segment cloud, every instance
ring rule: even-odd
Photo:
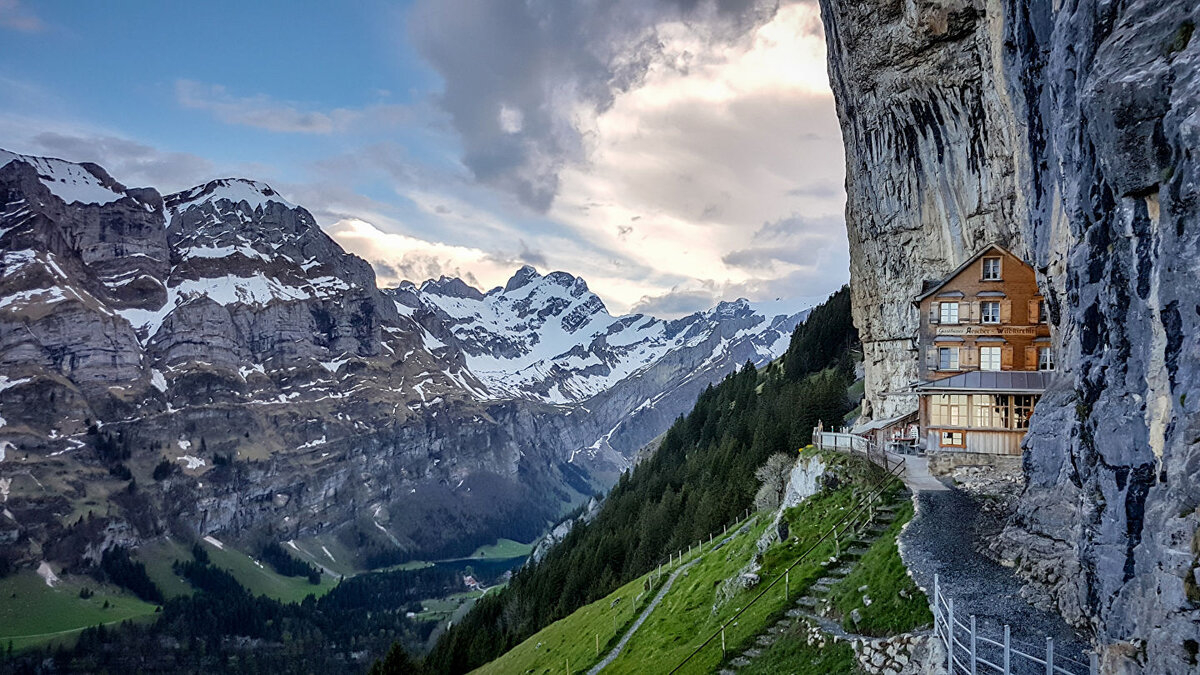
[[[507,256],[472,247],[451,245],[382,230],[372,223],[359,219],[345,219],[324,228],[344,249],[371,262],[376,271],[379,285],[384,287],[393,286],[404,280],[419,283],[442,276],[457,277],[482,290],[501,284],[519,267],[538,255],[526,250],[516,256]]]
[[[665,20],[690,21],[706,27],[706,34],[713,42],[734,38],[774,14],[775,0],[722,0],[716,3],[693,0],[600,0],[584,3],[566,3],[555,0],[534,0],[522,3],[498,3],[487,0],[420,0],[409,19],[410,33],[422,53],[442,76],[445,86],[439,101],[463,141],[463,161],[479,180],[514,194],[526,205],[540,211],[547,210],[558,191],[558,173],[566,163],[583,160],[584,139],[575,121],[581,115],[608,108],[616,94],[638,84],[658,55],[659,47],[654,27]]]
[[[21,0],[0,0],[0,27],[27,33],[34,33],[43,31],[46,27],[44,22],[31,10],[23,5]]]
[[[763,225],[752,235],[749,247],[734,250],[722,256],[722,261],[729,266],[756,269],[774,269],[780,266],[793,268],[822,266],[832,256],[842,259],[837,254],[846,249],[843,221],[838,217],[808,218],[796,215]]]
[[[407,106],[381,103],[359,108],[337,108],[327,111],[305,110],[300,103],[279,101],[262,94],[246,97],[233,96],[224,86],[181,79],[175,85],[176,100],[183,107],[211,112],[222,122],[259,128],[274,132],[312,134],[328,134],[345,131],[363,125],[396,125],[414,120],[413,110]]]

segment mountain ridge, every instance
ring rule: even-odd
[[[8,519],[0,519],[0,554],[20,563],[84,564],[114,542],[130,545],[168,533],[241,539],[339,536],[371,560],[459,554],[501,536],[530,539],[558,515],[614,481],[637,449],[661,432],[706,385],[747,360],[768,361],[803,315],[760,316],[745,302],[668,322],[650,317],[613,317],[581,278],[522,267],[505,286],[483,293],[451,277],[380,290],[369,263],[342,250],[304,208],[290,203],[263,182],[224,178],[163,197],[153,188],[124,188],[101,169],[5,153],[0,178],[0,365],[7,377],[0,392],[0,442]],[[122,535],[97,542],[62,515],[97,511]],[[137,506],[111,501],[136,482]],[[176,469],[160,481],[154,469],[164,463]]]

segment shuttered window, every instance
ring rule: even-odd
[[[999,301],[983,301],[981,304],[981,322],[985,324],[1000,324],[1000,311],[1001,305]]]
[[[997,371],[1001,370],[1001,347],[996,346],[992,347],[980,347],[980,362],[979,366],[981,370],[993,371]]]
[[[959,323],[959,302],[940,302],[940,323],[945,324],[955,324]]]
[[[959,347],[937,347],[937,370],[959,370]]]

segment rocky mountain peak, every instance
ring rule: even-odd
[[[466,298],[474,300],[481,300],[485,297],[482,292],[456,277],[449,277],[442,275],[436,280],[430,279],[421,284],[420,289],[421,293],[428,293],[457,298]],[[409,282],[403,282],[397,290],[415,290],[414,285]],[[409,288],[405,288],[406,283]]]
[[[235,205],[246,203],[250,210],[254,211],[271,203],[278,203],[289,209],[293,209],[297,206],[284,199],[275,190],[265,183],[241,178],[224,178],[210,181],[206,184],[166,196],[165,203],[171,215],[176,214],[194,205],[227,201]]]
[[[23,155],[0,149],[0,168],[14,162],[27,164],[36,174],[37,179],[54,195],[67,204],[107,204],[126,197],[126,188],[111,177],[103,168],[91,163],[75,163],[55,158],[30,156]]]
[[[523,287],[533,280],[541,278],[541,275],[537,272],[535,268],[529,265],[524,265],[510,278],[504,288],[504,292],[510,292]]]

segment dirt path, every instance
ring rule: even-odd
[[[617,658],[631,638],[660,603],[672,587],[677,577],[686,570],[700,560],[702,556],[697,556],[671,574],[651,603],[647,606],[614,648],[604,659],[588,671],[588,675],[595,675]]]
[[[1088,642],[1055,613],[1033,607],[1020,596],[1022,583],[1012,571],[977,552],[979,533],[977,504],[960,490],[949,489],[939,491],[926,491],[915,494],[916,514],[902,534],[899,541],[902,558],[918,584],[932,595],[934,574],[938,574],[941,591],[955,600],[955,615],[965,623],[970,615],[975,614],[980,629],[990,636],[1002,636],[1004,623],[1011,627],[1013,646],[1033,655],[1045,654],[1046,636],[1054,637],[1056,663],[1079,672],[1086,672],[1088,658],[1085,652]],[[1040,672],[1016,667],[1018,662],[1014,661],[1013,673]]]

